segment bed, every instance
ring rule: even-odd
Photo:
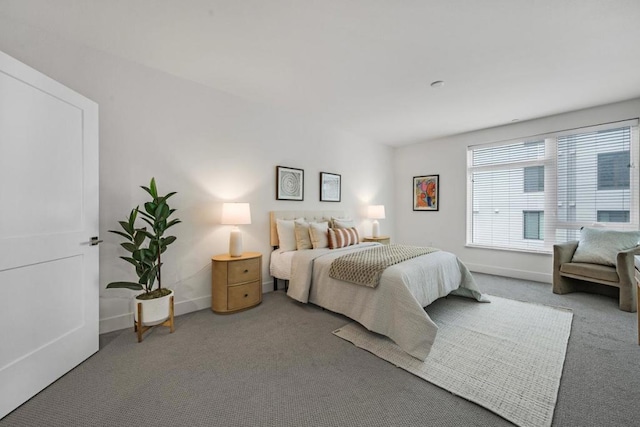
[[[334,218],[344,218],[343,211],[274,211],[270,213],[271,245],[275,248],[270,257],[270,272],[275,279],[288,280],[287,295],[302,303],[311,303],[353,319],[371,331],[387,336],[406,352],[421,360],[425,360],[435,339],[438,328],[423,309],[437,299],[450,294],[460,295],[482,302],[488,302],[487,297],[481,292],[466,266],[453,254],[440,250],[404,261],[386,268],[380,277],[378,285],[374,288],[343,281],[331,276],[331,263],[343,255],[375,248],[379,243],[367,242],[336,249],[323,248],[295,250],[280,247],[276,223],[278,219],[285,220],[303,219],[308,222],[329,222]]]

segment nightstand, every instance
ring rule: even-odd
[[[365,242],[376,242],[387,245],[390,244],[390,236],[386,236],[382,235],[384,236],[373,237],[369,236],[370,237],[364,237],[363,240]]]
[[[231,257],[228,253],[212,257],[212,298],[211,307],[214,312],[221,313],[231,313],[250,308],[259,304],[262,298],[261,262],[262,256],[259,252],[245,252],[239,257]]]

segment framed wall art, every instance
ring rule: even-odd
[[[330,173],[324,172],[320,172],[320,201],[333,202],[341,202],[341,175],[337,174]]]
[[[276,200],[287,200],[302,201],[304,198],[304,170],[300,169],[281,166],[276,166]]]
[[[413,176],[413,211],[439,211],[439,175],[426,175],[422,176]]]

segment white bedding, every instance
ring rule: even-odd
[[[283,280],[290,280],[291,274],[292,259],[296,251],[284,251],[280,249],[276,249],[271,253],[270,262],[270,276]]]
[[[377,243],[364,243],[341,249],[317,249],[292,252],[290,280],[287,295],[303,303],[310,302],[352,318],[370,330],[392,338],[404,351],[421,360],[425,360],[434,341],[438,327],[429,317],[423,308],[432,302],[451,293],[485,302],[489,301],[480,291],[468,270],[455,255],[444,251],[439,251],[425,255],[391,266],[385,270],[377,287],[371,288],[337,280],[329,276],[331,261],[347,252],[368,249]]]

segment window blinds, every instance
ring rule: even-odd
[[[576,239],[582,226],[598,225],[620,229],[638,229],[638,120],[560,132],[519,141],[511,141],[468,147],[468,205],[467,244],[480,246],[537,251],[549,251],[554,243]]]

